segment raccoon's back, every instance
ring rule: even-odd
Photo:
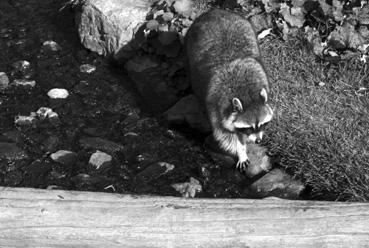
[[[210,79],[219,68],[239,58],[253,57],[259,59],[260,53],[255,33],[250,23],[244,18],[237,14],[228,11],[217,9],[213,9],[197,18],[191,26],[187,33],[185,40],[192,86],[194,93],[198,96],[200,101],[204,100],[208,91],[209,83],[211,83]]]

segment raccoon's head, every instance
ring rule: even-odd
[[[267,91],[263,88],[260,92],[261,102],[257,101],[244,107],[240,99],[238,98],[233,98],[232,103],[233,111],[231,115],[233,131],[237,133],[239,137],[242,137],[242,143],[251,142],[260,143],[263,137],[264,131],[265,126],[272,120],[273,115],[273,111],[267,103]]]

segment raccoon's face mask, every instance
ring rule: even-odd
[[[241,102],[238,98],[233,98],[232,103],[234,110],[234,116],[233,125],[234,129],[242,138],[242,142],[249,142],[260,143],[263,137],[264,133],[264,129],[267,124],[271,121],[273,116],[273,112],[269,105],[266,103],[267,97],[266,90],[262,88],[260,95],[264,101],[263,100],[263,104],[257,104],[256,106],[252,106],[252,108],[244,109]]]

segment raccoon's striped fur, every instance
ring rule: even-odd
[[[269,90],[268,79],[261,61],[260,51],[255,33],[250,23],[244,18],[237,14],[225,10],[213,9],[197,18],[188,31],[185,38],[185,42],[192,89],[207,112],[213,131],[214,138],[219,144],[221,148],[238,157],[237,167],[244,170],[249,163],[246,151],[246,141],[260,142],[263,134],[262,127],[272,119],[273,112],[267,103]]]

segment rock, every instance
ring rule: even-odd
[[[49,90],[47,94],[50,98],[55,99],[64,99],[68,97],[69,96],[69,92],[65,89],[58,88],[54,88],[54,89]]]
[[[4,158],[8,160],[16,160],[23,159],[28,157],[27,154],[14,143],[2,142],[0,142],[0,158]]]
[[[51,154],[50,157],[53,161],[60,163],[64,165],[70,166],[75,164],[77,158],[77,154],[71,151],[65,150],[60,150],[56,152]]]
[[[174,17],[174,14],[171,12],[167,12],[162,15],[163,20],[167,22],[171,21]]]
[[[180,183],[175,184],[171,185],[175,190],[182,194],[182,197],[187,197],[185,198],[191,197],[191,198],[195,197],[196,193],[202,191],[202,187],[199,181],[191,177],[190,180],[190,182]]]
[[[247,146],[247,152],[250,162],[250,167],[249,165],[245,172],[245,175],[250,178],[270,170],[272,166],[269,156],[267,154],[267,149],[257,144],[249,143]],[[236,166],[236,158],[227,153],[219,148],[217,144],[212,135],[211,135],[206,138],[204,143],[204,147],[214,160],[219,161],[225,166],[231,168]]]
[[[146,29],[149,30],[157,30],[159,26],[159,22],[158,21],[153,19],[153,20],[148,21],[146,24]]]
[[[33,115],[29,115],[31,116],[16,116],[15,119],[15,124],[21,126],[27,126],[35,124],[37,121],[36,117]]]
[[[147,15],[154,0],[119,1],[121,0],[87,0],[82,7],[82,12],[77,14],[77,22],[79,35],[81,42],[85,47],[102,55],[107,56],[118,55],[114,57],[118,60],[120,56],[120,51],[126,49],[125,47],[129,47],[129,43],[134,37],[140,26],[145,23]]]
[[[158,63],[152,60],[147,56],[136,56],[125,65],[125,70],[126,68],[128,74],[133,81],[135,86],[143,100],[146,106],[149,110],[155,114],[160,114],[167,110],[171,106],[178,100],[178,98],[174,89],[169,87],[167,82],[164,77],[160,72]]]
[[[185,17],[190,17],[190,16],[192,12],[192,5],[193,5],[191,0],[176,0],[173,5],[173,7],[177,13]]]
[[[121,151],[123,148],[123,146],[114,142],[104,139],[97,137],[84,137],[79,140],[80,145],[84,148],[87,149],[99,150],[102,151],[112,154],[116,152]]]
[[[0,72],[0,90],[6,89],[9,85],[9,79],[5,72]]]
[[[174,169],[175,167],[174,165],[164,162],[159,162],[152,164],[147,167],[141,172],[136,175],[136,180],[141,181],[139,182],[147,183],[156,179]]]
[[[54,41],[50,40],[43,42],[42,48],[45,50],[47,50],[55,52],[61,50],[61,48],[59,44]]]
[[[35,87],[36,83],[35,80],[20,79],[16,79],[11,83],[16,87],[27,87],[31,88]]]
[[[111,156],[108,154],[100,151],[96,151],[96,152],[92,154],[89,160],[89,164],[98,170],[102,168],[107,167],[111,164],[112,160],[112,156]]]
[[[250,197],[263,198],[272,196],[287,199],[298,199],[305,187],[301,182],[293,179],[287,173],[280,169],[276,168],[271,171],[253,183],[250,187],[245,190],[245,194]]]
[[[40,107],[36,112],[38,118],[42,120],[46,119],[47,118],[52,119],[50,120],[58,119],[58,114],[51,110],[53,109],[46,107]]]
[[[169,123],[176,124],[181,124],[186,123],[191,127],[205,133],[211,132],[211,127],[209,123],[205,114],[200,110],[202,109],[197,99],[194,95],[188,95],[180,100],[172,107],[164,113],[164,116]]]
[[[80,67],[80,72],[84,73],[88,73],[88,74],[93,72],[97,69],[96,68],[94,65],[86,64],[82,64]]]
[[[178,39],[178,33],[176,32],[160,32],[158,38],[158,39],[162,45],[167,46],[165,45],[169,45],[174,42],[174,41]]]
[[[17,77],[24,78],[30,78],[33,74],[33,72],[31,66],[29,62],[25,60],[19,60],[21,61],[17,61],[12,64],[12,68],[13,68],[12,74]]]
[[[42,142],[42,147],[41,147],[43,151],[48,152],[52,152],[56,151],[60,143],[59,138],[56,136],[52,135],[50,136]]]

